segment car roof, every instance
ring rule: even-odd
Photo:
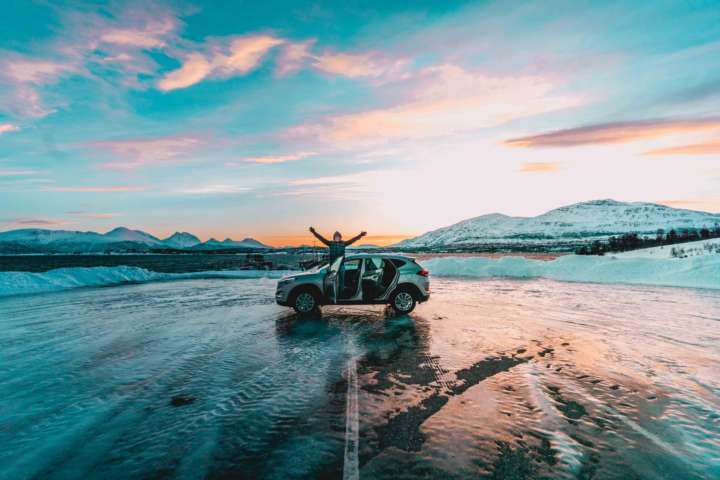
[[[414,258],[408,256],[395,254],[381,253],[360,253],[356,254],[350,254],[345,256],[346,259],[369,258],[377,258],[396,259],[413,262]]]

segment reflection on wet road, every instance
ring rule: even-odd
[[[300,318],[273,303],[274,281],[262,280],[200,280],[73,291],[0,300],[0,478],[717,478],[720,474],[720,293],[696,290],[504,280],[433,280],[433,298],[409,316],[394,316],[380,307],[328,308],[317,318]]]

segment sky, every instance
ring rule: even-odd
[[[0,230],[35,228],[105,231],[120,225],[166,237],[175,231],[191,231],[203,239],[253,237],[272,245],[311,244],[308,225],[329,236],[338,229],[347,237],[366,229],[367,243],[386,244],[476,216],[497,212],[525,217],[579,201],[608,198],[624,201],[643,201],[720,213],[720,4],[716,1],[413,1],[123,1],[113,2],[4,0],[0,28]]]

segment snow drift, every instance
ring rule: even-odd
[[[142,283],[154,281],[164,281],[190,279],[219,278],[279,278],[289,273],[284,271],[247,270],[229,271],[217,271],[182,273],[159,273],[137,267],[123,266],[116,267],[66,268],[57,269],[42,273],[22,272],[12,271],[0,272],[0,297],[20,294],[41,293],[80,287],[92,287],[117,285],[127,283]]]
[[[522,278],[545,278],[562,281],[633,284],[720,289],[720,255],[679,259],[673,258],[619,258],[600,256],[566,255],[551,261],[536,260],[515,256],[496,259],[484,257],[439,257],[422,262],[432,275],[443,277],[463,277],[484,278],[499,277]]]

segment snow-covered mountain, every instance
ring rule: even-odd
[[[657,204],[636,202],[628,203],[611,200],[594,200],[561,207],[535,217],[513,217],[496,213],[469,219],[398,243],[395,247],[410,248],[419,248],[449,246],[465,246],[489,244],[548,244],[595,239],[626,233],[653,235],[660,229],[668,230],[673,229],[712,227],[720,223],[720,214],[716,214],[669,207]]]
[[[252,238],[246,238],[240,241],[236,241],[229,238],[221,241],[211,238],[208,241],[196,246],[196,248],[208,249],[213,248],[247,248],[266,249],[270,247]]]
[[[108,241],[125,242],[134,242],[154,246],[163,244],[163,242],[158,238],[150,234],[137,230],[133,230],[123,227],[118,227],[103,235]]]
[[[175,232],[174,234],[167,238],[163,240],[163,244],[175,248],[187,248],[192,247],[201,243],[200,239],[194,235],[190,233],[186,232]]]
[[[185,232],[178,232],[163,240],[140,230],[133,230],[123,227],[118,227],[104,234],[95,232],[37,229],[22,229],[0,232],[0,253],[87,253],[111,251],[116,252],[145,252],[160,248],[185,249],[198,249],[207,250],[231,248],[248,249],[264,249],[271,248],[251,238],[247,238],[241,241],[235,241],[230,239],[220,242],[213,240],[203,243],[195,235]]]

